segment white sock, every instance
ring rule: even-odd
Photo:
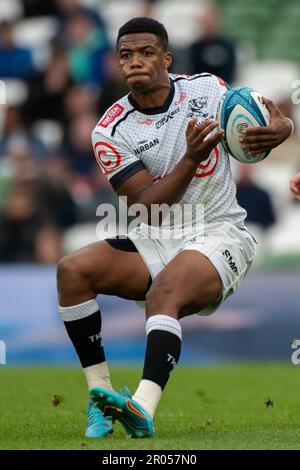
[[[138,403],[153,417],[155,413],[162,394],[162,390],[160,386],[154,382],[148,380],[142,379],[134,395],[133,394],[133,399]]]
[[[146,374],[144,368],[144,375],[150,375],[149,379],[143,378],[141,381],[133,397],[134,400],[136,401],[153,417],[162,394],[163,385],[160,383],[161,377],[159,377],[157,381],[153,382],[153,373],[149,374],[149,373]],[[166,315],[156,315],[149,318],[146,323],[147,345],[147,350],[149,345],[149,336],[153,331],[160,332],[167,332],[179,338],[180,342],[182,338],[181,325],[176,319]],[[166,353],[170,352],[162,350],[162,352],[165,358],[169,356],[173,358],[174,364],[166,362],[167,366],[163,372],[167,379],[178,359],[179,358],[180,350],[178,352],[178,338],[175,345],[175,350],[173,343],[174,355],[171,348],[172,356]],[[146,351],[145,365],[150,359],[150,355],[147,359],[147,353]],[[150,338],[152,342],[151,346],[152,350],[156,347],[153,343],[153,339]],[[164,349],[163,345],[155,345],[160,347],[160,349]],[[174,356],[176,357],[176,362],[175,361]]]
[[[113,390],[112,384],[111,384],[109,371],[107,361],[84,368],[83,369],[86,378],[89,390],[95,387],[100,387],[109,390]]]

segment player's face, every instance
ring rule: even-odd
[[[121,71],[129,89],[135,92],[144,92],[153,91],[159,88],[163,79],[165,78],[166,72],[171,63],[171,54],[168,52],[164,52],[160,40],[153,33],[136,33],[122,36],[119,41],[118,48],[119,64]]]

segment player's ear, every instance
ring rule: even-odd
[[[170,53],[169,51],[164,53],[164,65],[165,69],[167,69],[171,66],[172,62],[172,56],[171,51]]]

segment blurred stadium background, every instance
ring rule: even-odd
[[[289,178],[300,170],[299,104],[300,98],[300,4],[298,0],[217,0],[214,5],[200,0],[159,0],[155,1],[115,0],[0,0],[0,80],[6,85],[0,89],[0,303],[0,339],[7,343],[7,364],[55,364],[76,362],[75,356],[57,314],[55,283],[55,263],[62,255],[96,240],[97,206],[107,201],[117,205],[116,197],[95,163],[89,135],[105,109],[126,92],[119,76],[114,53],[114,46],[117,30],[129,17],[149,15],[163,22],[168,30],[174,58],[172,73],[214,72],[233,85],[252,86],[273,100],[295,123],[295,134],[265,161],[253,166],[241,166],[232,160],[232,170],[238,186],[238,200],[248,211],[248,225],[260,243],[256,264],[236,295],[228,300],[214,316],[202,319],[196,317],[184,319],[185,337],[182,362],[199,364],[239,360],[282,360],[290,363],[291,349],[290,340],[300,335],[299,296],[300,274],[300,205],[294,202],[289,192]],[[100,301],[104,320],[104,340],[108,358],[117,362],[141,361],[144,349],[144,313],[133,303],[105,296]]]

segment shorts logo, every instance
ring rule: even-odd
[[[125,108],[119,104],[118,103],[113,106],[113,107],[109,109],[103,118],[99,121],[98,125],[102,127],[107,128],[116,118],[122,114]]]
[[[105,142],[101,141],[102,142],[97,142],[94,146],[95,155],[98,163],[106,174],[110,173],[118,167],[120,167],[121,157],[118,151],[111,145]]]
[[[195,172],[194,177],[199,178],[207,177],[213,173],[217,165],[219,156],[219,151],[217,147],[216,147],[212,153],[213,155],[209,157],[207,163],[201,163],[198,165],[196,173]]]
[[[228,260],[229,266],[232,271],[237,274],[238,272],[238,270],[236,264],[233,259],[229,250],[225,250],[223,253],[223,254],[226,258]]]
[[[206,119],[209,115],[207,107],[208,107],[208,98],[207,96],[203,96],[189,101],[188,108],[188,112],[187,117],[190,118],[197,116],[195,117],[200,117],[204,119]]]

